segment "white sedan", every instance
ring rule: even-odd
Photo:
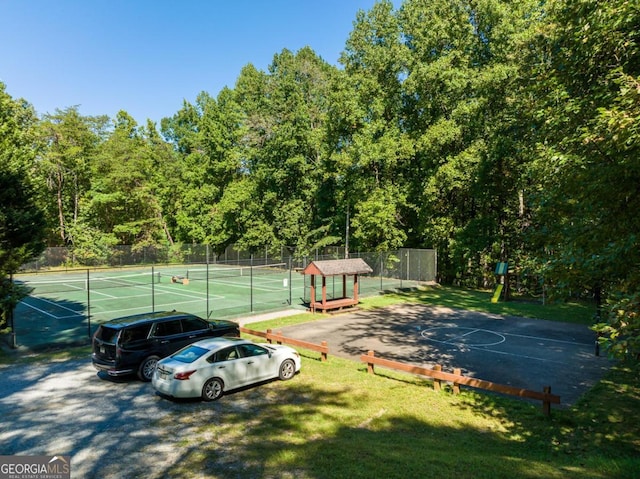
[[[153,386],[159,393],[176,398],[202,397],[206,401],[218,400],[224,392],[270,379],[277,378],[284,380],[290,379],[302,368],[299,353],[294,349],[284,345],[258,344],[248,340],[225,337],[215,337],[196,342],[159,361],[152,379]]]

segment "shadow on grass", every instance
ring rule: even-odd
[[[134,380],[102,381],[80,360],[28,367],[24,365],[2,371],[7,396],[0,401],[0,433],[7,454],[55,454],[63,450],[72,456],[73,469],[84,477],[261,478],[273,477],[318,478],[423,477],[454,478],[627,478],[637,476],[637,439],[639,388],[624,385],[632,371],[608,379],[600,392],[606,400],[567,412],[555,412],[550,420],[542,417],[539,406],[469,393],[454,397],[412,386],[411,380],[390,382],[385,378],[369,377],[362,367],[354,371],[337,360],[337,367],[306,361],[307,372],[288,382],[274,381],[226,395],[217,402],[189,401],[167,401],[156,396],[149,384]],[[612,432],[591,421],[606,414],[618,419]],[[606,405],[617,393],[621,404]],[[76,385],[63,391],[58,391],[61,384]],[[10,384],[21,384],[11,390],[6,389]]]
[[[350,425],[346,415],[344,421],[324,418],[325,414],[340,414],[341,409],[353,408],[350,390],[338,390],[331,393],[305,385],[292,385],[276,395],[252,390],[252,406],[230,408],[222,402],[217,404],[218,414],[209,418],[208,424],[197,425],[197,433],[181,451],[180,456],[165,472],[166,477],[178,478],[195,476],[249,478],[277,477],[314,478],[397,478],[420,477],[457,478],[463,477],[486,478],[506,477],[535,478],[630,477],[627,470],[611,474],[591,470],[573,456],[554,446],[548,428],[561,429],[562,425],[552,424],[530,411],[531,419],[520,423],[513,421],[512,416],[519,416],[501,409],[500,402],[462,400],[461,408],[473,407],[477,413],[500,418],[506,425],[506,431],[452,422],[447,426],[427,422],[410,413],[388,415],[385,408],[358,424]],[[539,430],[531,430],[531,424],[538,424]]]

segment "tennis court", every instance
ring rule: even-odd
[[[231,319],[264,312],[296,308],[304,310],[309,298],[309,279],[285,263],[255,265],[212,264],[160,265],[143,268],[137,267],[23,274],[14,276],[14,282],[33,290],[15,309],[14,324],[18,345],[32,346],[86,342],[99,323],[118,317],[151,311],[176,310],[192,313],[204,318],[215,319]],[[363,295],[376,293],[382,290],[413,286],[417,283],[390,278],[373,276],[360,278],[360,291]],[[330,278],[327,285],[328,298],[342,296],[342,278]],[[348,284],[348,295],[352,294],[352,285]]]

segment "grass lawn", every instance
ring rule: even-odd
[[[177,414],[165,421],[169,429],[179,421],[181,426],[190,428],[189,439],[182,444],[182,461],[167,472],[167,477],[182,478],[211,477],[258,478],[483,478],[640,478],[639,404],[640,388],[623,383],[638,373],[638,369],[618,368],[578,405],[570,410],[554,411],[550,419],[541,414],[541,405],[468,391],[456,396],[447,391],[435,392],[429,382],[411,376],[379,369],[376,376],[367,374],[366,367],[334,356],[322,364],[313,353],[303,353],[303,371],[288,383],[276,382],[225,396],[214,406],[219,413],[205,423],[196,416]]]
[[[291,382],[266,385],[268,397],[263,406],[237,418],[245,425],[243,436],[245,443],[237,452],[248,474],[237,477],[300,477],[319,478],[346,477],[531,478],[640,478],[640,368],[638,364],[619,364],[571,409],[553,409],[550,419],[542,415],[541,404],[467,390],[457,397],[449,392],[435,392],[430,381],[378,368],[376,376],[367,375],[365,365],[334,357],[325,363],[319,362],[317,353],[308,352],[303,356],[303,372]],[[361,305],[363,309],[381,307],[402,302],[421,302],[494,313],[591,324],[594,310],[591,305],[576,303],[544,305],[524,302],[490,303],[491,293],[443,287],[433,287],[418,291],[366,298]],[[254,330],[275,329],[325,316],[302,314],[249,325]],[[211,455],[198,447],[202,470],[207,470]],[[215,425],[202,427],[202,434],[207,435],[218,429]]]

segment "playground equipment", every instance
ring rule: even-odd
[[[492,303],[497,303],[501,296],[505,287],[506,280],[506,276],[508,272],[508,262],[498,262],[495,271],[496,275],[500,276],[500,278],[497,285],[491,300]]]

